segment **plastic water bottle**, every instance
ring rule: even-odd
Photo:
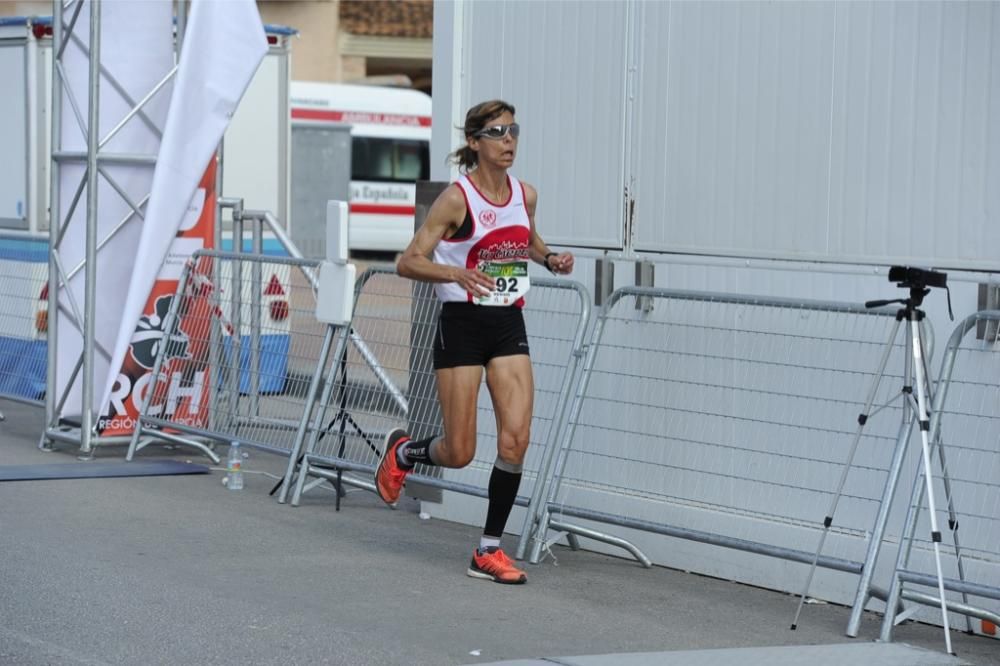
[[[242,453],[240,445],[238,441],[233,441],[230,446],[227,461],[227,476],[228,482],[226,487],[230,490],[239,490],[243,489],[242,461]]]

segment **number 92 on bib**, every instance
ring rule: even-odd
[[[506,306],[511,305],[524,296],[530,288],[527,261],[513,261],[509,262],[481,262],[477,269],[494,279],[495,285],[494,290],[486,295],[473,295],[473,302],[478,305],[495,306]]]

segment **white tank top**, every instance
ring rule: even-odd
[[[530,222],[527,213],[523,185],[515,178],[508,175],[508,187],[510,194],[506,202],[499,204],[489,201],[476,187],[468,177],[463,175],[455,182],[465,197],[467,210],[472,222],[471,234],[456,238],[443,238],[434,249],[433,259],[435,263],[471,269],[487,264],[529,262]],[[435,283],[435,291],[442,302],[472,302],[472,295],[456,283]],[[512,304],[523,308],[524,300],[522,296]],[[458,234],[465,234],[466,229],[460,229]]]

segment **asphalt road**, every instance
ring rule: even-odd
[[[333,493],[315,490],[297,508],[279,504],[267,494],[285,461],[255,452],[247,462],[246,489],[229,492],[221,483],[222,471],[190,476],[1,482],[0,490],[0,664],[471,664],[544,657],[747,647],[863,643],[877,636],[880,616],[866,613],[858,640],[843,636],[850,609],[828,604],[808,604],[796,632],[787,630],[797,602],[792,596],[663,568],[644,570],[633,561],[585,552],[556,549],[558,560],[527,567],[529,584],[512,588],[469,578],[464,573],[478,528],[418,518],[413,504],[392,512],[366,491],[351,491],[336,513]],[[0,400],[7,421],[0,423],[0,465],[78,463],[73,448],[44,453],[35,447],[43,425],[41,409]],[[969,664],[1000,664],[1000,641],[953,632],[955,650]],[[897,630],[897,642],[943,652],[941,628],[908,623]],[[140,453],[143,460],[167,458],[210,464],[192,453],[153,446]],[[124,460],[123,448],[100,449],[99,460]],[[592,663],[626,663],[609,657]]]

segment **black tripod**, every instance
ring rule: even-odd
[[[381,452],[371,437],[356,421],[347,409],[348,392],[347,363],[347,353],[345,347],[339,358],[338,369],[340,392],[338,411],[318,435],[316,440],[317,444],[337,426],[337,434],[339,441],[337,457],[342,458],[346,449],[347,439],[347,426],[351,427],[355,436],[361,437],[376,456],[380,456]],[[345,496],[342,479],[343,469],[339,467],[311,461],[310,466],[322,469],[336,470],[337,480],[329,480],[336,490],[336,503],[335,510],[339,511],[341,499]],[[270,495],[274,495],[285,481],[284,477],[270,490]],[[306,453],[301,453],[297,458],[294,469],[299,469]]]
[[[909,336],[906,340],[906,365],[901,395],[912,416],[912,421],[905,422],[900,437],[908,440],[913,420],[919,424],[926,490],[941,606],[947,652],[952,653],[940,553],[941,534],[938,528],[930,456],[930,400],[931,390],[921,329],[925,314],[920,308],[931,287],[946,287],[946,274],[914,268],[894,266],[889,270],[889,280],[909,290],[909,298],[869,301],[864,304],[870,309],[897,303],[903,306],[898,312],[877,372],[873,379],[863,412],[858,416],[858,427],[836,491],[823,522],[823,529],[791,627],[795,629],[823,547],[833,521],[864,427],[871,413],[872,406],[902,322],[908,322]],[[847,634],[856,635],[861,613],[869,595],[871,577],[882,539],[891,501],[898,479],[903,447],[899,447],[890,468],[890,478],[871,537]],[[911,378],[915,379],[916,393],[915,398]]]

